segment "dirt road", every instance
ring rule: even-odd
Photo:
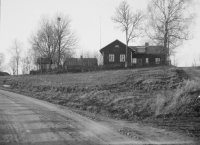
[[[66,108],[43,101],[21,95],[5,91],[0,90],[0,145],[80,145],[116,144],[125,145],[150,144],[192,144],[192,140],[188,140],[183,136],[175,134],[162,130],[150,128],[141,127],[142,131],[150,134],[154,132],[154,140],[146,139],[148,140],[141,140],[128,137],[119,133],[112,127],[106,124],[100,122],[96,122],[92,120],[77,113],[73,112]],[[118,127],[126,125],[121,122],[111,124]],[[135,128],[140,129],[140,127],[135,124]],[[135,129],[133,124],[132,129]],[[160,140],[155,139],[160,137]],[[129,126],[131,129],[131,125]],[[163,134],[161,133],[166,132]]]

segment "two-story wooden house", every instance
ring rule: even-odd
[[[127,61],[128,67],[135,66],[150,66],[159,65],[170,64],[168,63],[167,54],[168,54],[166,50],[163,46],[149,46],[146,42],[144,46],[128,46],[127,49]],[[100,51],[103,57],[103,65],[108,66],[124,67],[125,66],[126,46],[126,45],[118,40],[116,40],[101,49]]]

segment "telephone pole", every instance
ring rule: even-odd
[[[0,50],[1,48],[1,0],[0,1]]]
[[[101,48],[101,15],[100,17],[100,50]]]

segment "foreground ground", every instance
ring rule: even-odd
[[[0,145],[17,145],[15,144],[23,145],[62,145],[66,144],[75,145],[92,145],[109,144],[118,145],[116,144],[125,145],[154,144],[192,144],[194,143],[191,138],[185,136],[185,135],[167,131],[163,129],[159,129],[147,126],[137,123],[130,124],[122,121],[117,121],[110,119],[103,119],[103,121],[92,121],[89,117],[85,117],[66,108],[32,98],[5,91],[0,91],[0,111],[1,109],[0,118]],[[122,135],[116,130],[125,128],[125,127],[129,128],[131,136]],[[134,131],[134,133],[130,131]]]
[[[199,119],[200,113],[200,102],[198,98],[200,94],[200,84],[198,80],[193,78],[196,73],[188,74],[199,70],[192,68],[192,71],[187,68],[183,69],[170,67],[166,68],[162,67],[156,67],[154,68],[131,69],[123,70],[104,71],[72,74],[52,75],[1,77],[0,79],[0,83],[5,86],[9,87],[8,90],[24,94],[42,100],[80,110],[78,113],[96,120],[102,121],[114,127],[120,134],[124,134],[130,137],[135,137],[139,139],[157,141],[172,141],[166,133],[166,129],[172,132],[185,133],[184,134],[193,138],[194,138],[197,143],[200,136],[200,123]],[[163,129],[163,134],[159,131],[154,134],[153,131],[148,132],[149,129],[141,129],[141,125],[132,127],[137,122],[142,123],[143,127],[145,125]],[[111,118],[130,121],[130,124],[116,121],[109,121],[108,117]],[[91,116],[88,112],[95,114]],[[168,138],[161,138],[165,136]]]

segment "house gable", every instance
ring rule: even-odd
[[[105,49],[110,49],[111,47],[116,49],[117,52],[117,49],[121,48],[119,47],[126,48],[126,45],[117,39],[116,40],[107,45],[101,49],[100,50],[101,54],[104,50],[105,52]],[[129,46],[128,49],[131,49],[132,50]],[[133,49],[133,51],[134,51],[134,50]]]
[[[103,56],[103,64],[106,65],[123,66],[125,66],[126,47],[126,45],[120,41],[118,40],[116,40],[114,41],[101,49],[100,51]],[[127,60],[130,65],[131,63],[131,59],[132,51],[136,51],[134,50],[133,50],[129,47],[128,46],[127,53]]]

